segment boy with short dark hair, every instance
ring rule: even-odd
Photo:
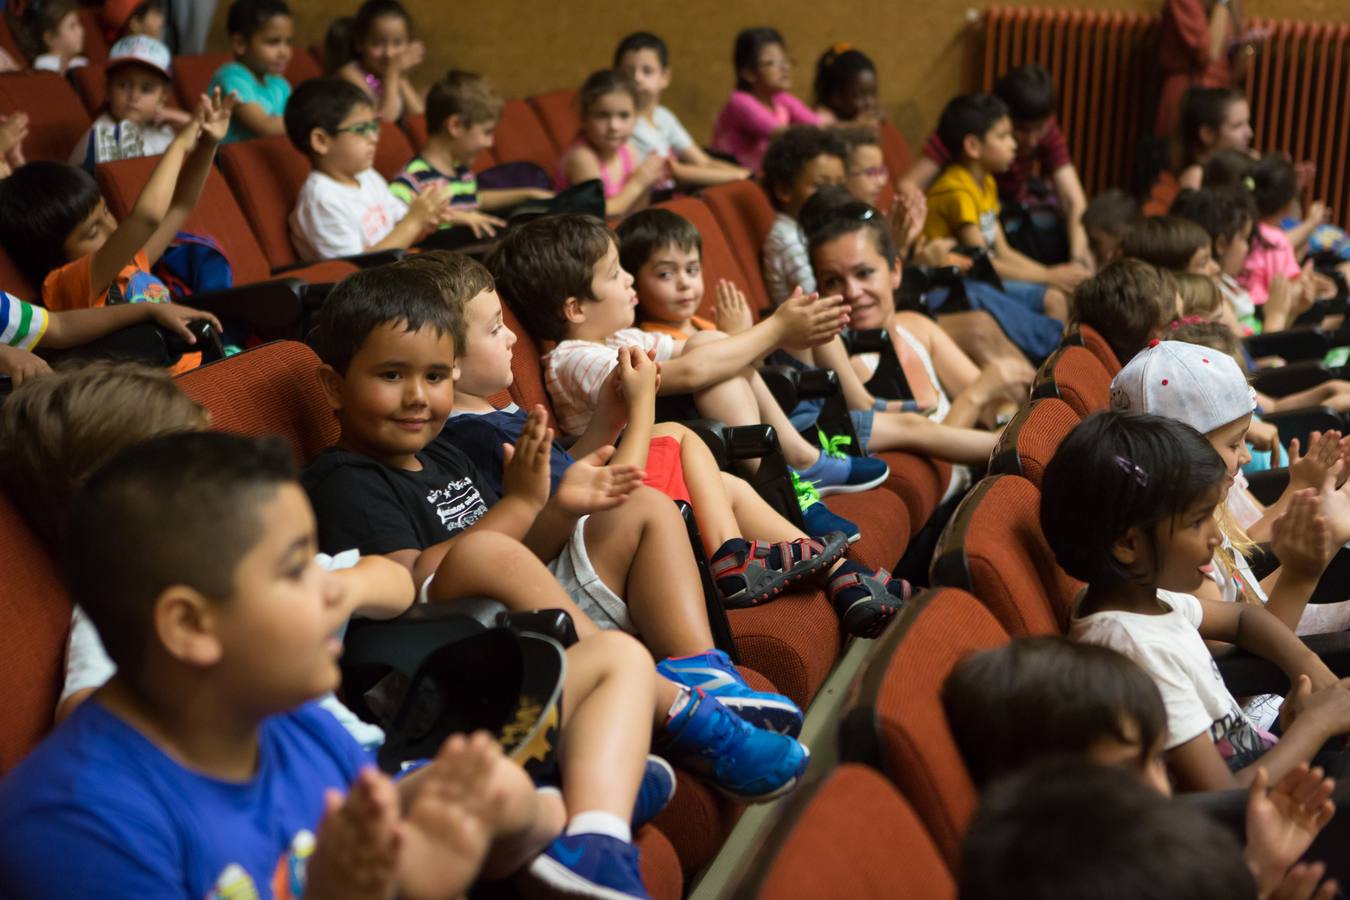
[[[835,132],[807,125],[791,126],[772,140],[763,159],[761,184],[777,212],[762,249],[762,266],[765,285],[773,304],[783,303],[798,288],[807,295],[817,289],[807,247],[806,237],[797,221],[801,209],[819,188],[830,185],[843,186],[846,178],[845,149]]]
[[[674,113],[660,103],[662,92],[669,88],[672,76],[667,45],[659,36],[649,32],[635,32],[622,39],[614,52],[613,68],[629,75],[637,88],[637,118],[630,141],[638,152],[637,164],[650,153],[668,159],[677,184],[704,187],[750,177],[750,170],[709,156],[692,138]]]
[[[1127,192],[1118,188],[1111,188],[1094,197],[1088,204],[1082,216],[1082,222],[1096,267],[1101,268],[1121,255],[1121,246],[1125,237],[1141,218],[1138,201]]]
[[[472,228],[475,236],[489,236],[506,223],[481,211],[503,210],[529,200],[552,198],[554,192],[535,188],[518,188],[479,190],[471,165],[480,152],[493,146],[495,128],[502,111],[502,100],[483,75],[452,69],[429,89],[426,102],[428,139],[421,152],[408,163],[391,184],[390,189],[402,202],[411,203],[416,195],[432,185],[449,185],[451,214],[442,227],[461,225]]]
[[[928,239],[954,237],[962,245],[986,250],[1008,296],[1030,310],[1063,321],[1068,314],[1068,296],[1090,271],[1076,262],[1047,267],[1010,247],[999,220],[1001,207],[994,175],[1008,170],[1016,159],[1017,143],[1007,105],[995,95],[977,93],[958,96],[947,104],[938,123],[938,135],[953,160],[927,190],[928,213],[923,235]]]
[[[531,855],[550,839],[532,787],[484,736],[449,740],[434,761],[396,786],[370,766],[367,755],[330,714],[309,702],[338,684],[339,631],[350,611],[333,578],[316,564],[314,522],[285,442],[212,433],[177,433],[125,449],[89,480],[72,509],[66,572],[73,599],[91,616],[118,670],[108,684],[76,711],[0,784],[0,816],[6,837],[0,849],[0,892],[19,897],[301,895],[307,882],[317,896],[359,882],[381,897],[402,889],[419,896],[456,895],[473,883],[491,844],[524,840]]]
[[[234,120],[225,139],[226,143],[254,138],[285,134],[284,113],[292,88],[284,73],[292,55],[292,13],[285,0],[235,0],[228,10],[226,24],[234,59],[220,67],[211,78],[210,89],[218,87],[226,94],[234,93],[239,98]]]
[[[300,191],[290,218],[290,236],[300,258],[310,262],[389,249],[406,249],[424,238],[449,216],[450,186],[433,185],[405,204],[391,193],[387,181],[372,167],[381,126],[369,97],[361,88],[342,78],[313,78],[299,85],[285,106],[285,128],[291,143],[309,158],[312,169]]]
[[[1157,268],[1139,259],[1123,258],[1106,264],[1101,271],[1081,284],[1075,294],[1075,304],[1070,323],[1087,325],[1098,332],[1108,343],[1121,366],[1127,363],[1151,341],[1161,338],[1167,327],[1179,314],[1176,292]]]
[[[310,464],[303,478],[318,515],[321,548],[356,547],[364,554],[384,554],[410,568],[426,599],[445,601],[488,595],[512,609],[564,609],[584,642],[600,633],[597,618],[613,629],[641,632],[663,662],[656,693],[664,752],[746,800],[768,799],[792,788],[809,758],[806,749],[790,738],[754,727],[748,722],[779,722],[785,730],[800,729],[800,711],[785,697],[750,690],[731,665],[715,666],[702,593],[669,591],[678,561],[672,552],[651,549],[672,538],[665,525],[645,515],[646,500],[632,498],[641,476],[636,466],[603,466],[613,448],[602,448],[569,468],[552,499],[548,497],[550,432],[541,411],[534,412],[506,461],[503,498],[490,493],[474,462],[440,435],[453,406],[457,346],[463,345],[464,323],[459,309],[448,302],[447,293],[478,295],[492,286],[482,266],[461,262],[455,272],[415,258],[347,277],[326,300],[318,326],[319,375],[342,428],[340,441]],[[642,567],[641,556],[656,551],[666,571],[664,583],[629,590],[629,604],[615,591]],[[612,558],[600,559],[601,534],[607,531]],[[704,656],[697,666],[684,665],[676,656]],[[687,553],[687,538],[677,516],[674,528]],[[705,693],[709,667],[720,673]]]

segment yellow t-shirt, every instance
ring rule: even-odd
[[[992,250],[995,245],[1000,207],[995,179],[991,174],[986,174],[982,188],[977,185],[971,172],[964,165],[952,164],[947,167],[933,183],[927,193],[927,217],[923,233],[925,238],[958,238],[960,227],[972,223],[978,225],[988,248]]]

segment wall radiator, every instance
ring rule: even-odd
[[[1038,62],[1050,70],[1060,93],[1060,121],[1089,196],[1113,186],[1134,187],[1136,158],[1142,138],[1150,133],[1158,84],[1155,61],[1159,16],[1141,13],[995,6],[985,16],[982,88],[988,91],[1001,73],[1023,63]],[[1350,25],[1255,19],[1248,24],[1273,32],[1247,73],[1245,89],[1251,103],[1256,148],[1285,150],[1296,160],[1312,160],[1318,167],[1309,195],[1326,200],[1340,224],[1350,224],[1350,181],[1346,150],[1350,143]]]

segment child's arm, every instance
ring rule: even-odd
[[[1047,267],[1014,249],[1007,241],[1002,227],[1000,223],[996,226],[995,241],[991,261],[1001,279],[1045,284],[1070,293],[1091,274],[1077,262]],[[961,227],[960,236],[964,243],[967,238],[978,237],[978,243],[974,246],[986,246],[977,226],[973,223],[967,223]]]
[[[344,601],[349,605],[351,615],[374,619],[390,619],[402,614],[414,603],[416,592],[409,569],[384,556],[364,556],[353,566],[332,572],[341,586]]]
[[[50,312],[48,327],[41,344],[55,350],[83,345],[113,332],[144,322],[151,322],[174,333],[189,343],[195,343],[196,339],[186,327],[187,322],[207,319],[218,331],[222,327],[218,319],[212,314],[171,303],[130,303],[102,307]]]
[[[217,147],[227,132],[235,102],[233,96],[223,98],[218,87],[210,97],[203,96],[195,121],[199,134],[198,140],[181,170],[168,208],[161,222],[143,248],[151,265],[157,261],[193,212],[211,169]]]
[[[381,240],[367,248],[365,252],[373,252],[389,249],[407,249],[432,231],[450,207],[450,186],[446,183],[438,183],[429,186],[417,195],[408,206],[408,211],[395,227]]]
[[[479,191],[478,196],[480,209],[491,211],[507,208],[532,200],[552,199],[555,195],[554,191],[535,188],[508,188],[506,189],[494,189]]]
[[[235,109],[234,115],[252,134],[258,137],[265,137],[285,134],[284,116],[279,115],[270,115],[260,103],[241,103]]]
[[[412,115],[423,115],[425,111],[425,103],[422,93],[418,91],[408,78],[404,76],[401,81],[400,89],[403,107],[402,112],[403,116]]]
[[[163,221],[172,199],[185,159],[196,145],[201,123],[200,116],[178,133],[162,156],[129,214],[121,220],[111,236],[92,256],[90,268],[90,297],[97,297],[107,290],[119,273],[137,253],[146,247]]]
[[[574,533],[577,521],[583,516],[615,508],[623,503],[643,483],[644,473],[637,465],[614,465],[612,461],[615,451],[614,446],[605,446],[573,462],[566,470],[557,488],[523,539],[523,543],[545,561],[556,558]]]
[[[757,137],[770,137],[785,129],[772,110],[764,106],[758,99],[748,92],[737,90],[732,93],[728,101],[729,110],[734,116],[733,123],[736,128]]]
[[[1335,551],[1327,518],[1321,514],[1321,502],[1315,489],[1304,489],[1293,497],[1286,512],[1272,525],[1272,549],[1280,564],[1274,589],[1270,591],[1266,609],[1294,633],[1321,576]]]
[[[13,386],[17,387],[27,380],[51,373],[51,368],[46,361],[27,350],[0,344],[0,373],[9,377]]]
[[[655,415],[655,400],[660,382],[660,367],[640,347],[629,346],[618,349],[616,364],[602,384],[594,413],[586,430],[571,448],[575,457],[585,456],[605,446],[614,444],[622,431],[624,439],[609,465],[645,466]]]
[[[548,501],[551,485],[550,453],[553,436],[542,407],[537,406],[530,411],[520,436],[513,446],[504,446],[503,496],[472,528],[502,533],[519,541],[523,539]]]
[[[1064,215],[1069,242],[1070,260],[1086,267],[1092,259],[1087,234],[1081,220],[1082,215],[1087,206],[1086,196],[1075,166],[1070,163],[1056,169],[1052,175],[1052,181]]]
[[[921,153],[901,177],[900,184],[907,184],[921,192],[925,192],[941,172],[941,165],[926,155]]]
[[[606,215],[622,215],[628,212],[648,194],[653,184],[665,173],[667,166],[666,160],[653,154],[646,157],[631,173],[628,179],[616,195],[606,198]],[[593,150],[585,146],[572,148],[564,157],[563,170],[568,184],[574,184],[588,180],[601,178],[601,162]]]
[[[688,393],[729,378],[780,346],[803,349],[832,341],[848,321],[840,296],[822,297],[798,292],[775,310],[774,314],[746,331],[688,349],[676,357],[663,363],[661,375],[661,394]]]
[[[1276,665],[1295,684],[1300,676],[1308,676],[1314,691],[1337,684],[1338,680],[1322,660],[1270,611],[1256,604],[1215,602],[1199,600],[1202,616],[1198,631],[1206,639],[1231,643]]]
[[[738,165],[712,158],[695,143],[691,142],[669,160],[673,176],[678,183],[700,187],[712,186],[751,177],[751,171]]]

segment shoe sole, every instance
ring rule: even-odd
[[[846,538],[845,542],[835,551],[823,552],[804,565],[781,574],[777,581],[770,581],[768,586],[755,595],[747,596],[743,595],[730,598],[721,598],[725,609],[743,609],[761,605],[778,596],[791,586],[818,573],[832,564],[843,556],[850,541]]]
[[[534,859],[525,870],[525,875],[553,892],[567,896],[597,898],[595,900],[637,900],[640,895],[634,895],[596,884],[568,868],[556,860],[542,854]]]
[[[773,701],[757,701],[751,698],[722,697],[712,694],[720,703],[743,720],[758,728],[795,738],[799,735],[803,721],[803,713],[796,706]]]
[[[859,600],[845,611],[841,619],[841,624],[845,632],[851,636],[870,639],[878,637],[885,629],[903,610],[903,605],[899,603],[893,606],[880,604],[870,597]]]
[[[884,474],[868,482],[855,484],[841,484],[825,486],[816,483],[816,489],[820,496],[824,497],[839,494],[863,492],[877,487],[883,484],[891,474],[888,469]]]

